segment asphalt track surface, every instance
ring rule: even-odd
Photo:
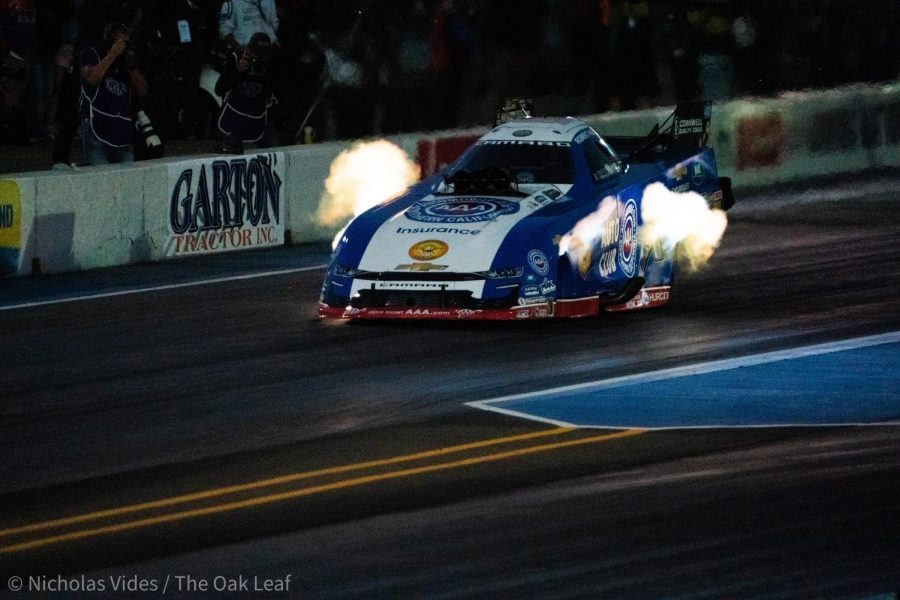
[[[760,193],[735,208],[721,248],[705,271],[680,275],[670,306],[661,310],[572,321],[497,323],[321,323],[314,316],[327,248],[304,247],[0,282],[0,595],[14,576],[85,578],[110,582],[119,576],[137,577],[176,597],[203,595],[242,576],[305,597],[611,597],[648,598],[820,597],[848,598],[893,597],[900,587],[900,427],[772,428],[653,431],[562,428],[475,410],[466,402],[721,359],[900,330],[900,179],[884,177],[813,189]],[[187,575],[210,588],[191,588]]]

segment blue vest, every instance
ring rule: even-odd
[[[113,64],[107,71],[103,79],[95,86],[90,86],[82,80],[81,99],[85,106],[86,117],[96,137],[106,144],[113,147],[124,147],[132,144],[132,120],[131,116],[132,92],[128,75],[118,64]],[[101,57],[95,48],[88,49],[95,54],[99,63]]]
[[[269,105],[269,96],[267,87],[262,78],[246,74],[240,74],[237,82],[231,90],[225,95],[221,114],[219,118],[218,126],[221,132],[227,135],[235,135],[241,142],[255,142],[262,138],[267,124],[267,113]],[[232,54],[232,59],[237,63],[238,55]]]

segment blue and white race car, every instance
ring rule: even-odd
[[[718,177],[713,149],[705,145],[710,115],[709,102],[678,105],[665,132],[658,126],[646,137],[604,139],[582,121],[572,118],[521,118],[502,123],[483,136],[441,174],[416,184],[405,193],[356,217],[341,235],[327,268],[318,313],[323,318],[372,319],[516,319],[590,316],[605,311],[641,309],[667,304],[675,272],[674,252],[642,241],[642,200],[646,186],[658,182],[674,192],[699,192],[711,206],[727,209],[733,202],[729,180]],[[577,230],[587,219],[596,221],[587,235]]]

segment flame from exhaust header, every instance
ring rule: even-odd
[[[727,226],[727,218],[723,210],[710,209],[704,197],[695,192],[676,193],[669,190],[661,183],[652,183],[644,191],[641,207],[642,223],[641,236],[643,245],[654,247],[660,244],[664,250],[670,252],[677,247],[676,258],[694,271],[706,263],[718,247]]]
[[[601,201],[597,210],[579,221],[572,230],[560,238],[559,245],[559,257],[568,252],[572,257],[574,264],[579,264],[596,238],[600,237],[605,228],[607,223],[615,220],[617,216],[617,204],[614,197],[608,196]]]
[[[329,176],[325,183],[325,193],[320,202],[317,220],[323,226],[332,227],[355,216],[401,193],[410,185],[418,181],[420,172],[419,168],[401,148],[386,140],[356,143],[351,148],[340,153],[331,164]],[[335,239],[340,239],[340,232]]]
[[[661,183],[653,183],[645,189],[641,204],[642,221],[641,240],[645,248],[660,248],[665,255],[676,249],[676,260],[694,270],[700,268],[711,256],[719,244],[727,226],[727,218],[722,210],[710,209],[704,197],[694,192],[679,193],[670,191]],[[599,239],[607,246],[618,234],[618,212],[616,198],[609,196],[602,200],[597,210],[579,221],[572,230],[559,239],[559,255],[569,254],[572,262],[585,270],[590,267],[591,255],[589,251]]]

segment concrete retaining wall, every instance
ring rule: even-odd
[[[736,189],[782,183],[873,168],[900,166],[900,84],[877,86],[861,86],[820,92],[790,93],[771,99],[743,99],[714,107],[710,141],[716,151],[720,174],[731,176]],[[20,233],[0,236],[0,240],[19,239],[17,274],[30,274],[36,265],[45,273],[79,270],[164,259],[166,238],[171,235],[169,217],[172,189],[170,164],[215,160],[210,156],[164,159],[125,166],[86,168],[78,171],[27,173],[5,177],[18,188]],[[348,141],[275,149],[283,163],[283,205],[280,217],[293,243],[329,240],[335,231],[317,225],[314,218],[333,159],[351,145]],[[388,137],[421,163],[425,174],[438,170],[487,128]],[[670,109],[596,115],[583,118],[604,135],[646,135],[655,123],[668,116]]]

